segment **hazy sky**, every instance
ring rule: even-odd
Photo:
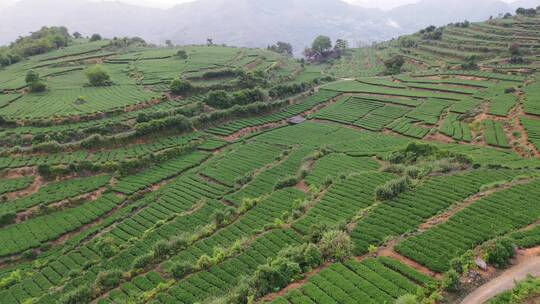
[[[420,0],[343,0],[351,3],[356,3],[366,7],[377,7],[381,8],[386,9],[394,7],[405,4],[417,2]],[[140,5],[155,7],[167,8],[180,3],[193,1],[195,0],[119,0],[123,2]],[[19,0],[0,0],[0,8],[11,5]],[[508,2],[512,2],[515,0],[502,0]],[[103,0],[92,0],[95,1],[105,1]],[[114,1],[112,0],[105,0],[108,1]],[[44,1],[48,0],[41,0]]]

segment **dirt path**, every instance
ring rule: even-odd
[[[534,248],[529,250],[519,251],[517,259],[517,264],[513,266],[494,279],[483,285],[467,296],[460,304],[477,304],[484,303],[495,296],[502,292],[512,289],[515,285],[515,281],[519,281],[525,279],[527,275],[540,276],[540,252],[540,248]]]
[[[449,220],[453,216],[457,213],[461,211],[480,200],[497,192],[503,191],[517,185],[527,184],[527,183],[531,182],[531,178],[524,179],[515,181],[505,182],[502,185],[480,192],[469,197],[463,201],[452,206],[450,209],[427,220],[419,226],[419,232],[423,232],[430,229],[434,226],[439,225]]]
[[[403,264],[408,266],[420,272],[432,277],[439,279],[443,276],[442,275],[434,272],[422,265],[398,253],[394,250],[395,246],[402,240],[400,239],[395,239],[391,241],[385,246],[378,249],[377,256],[381,256],[393,258],[399,261]]]
[[[529,139],[529,135],[527,131],[521,122],[520,118],[527,116],[523,109],[522,101],[521,99],[517,106],[511,111],[509,116],[513,122],[513,129],[507,130],[507,135],[511,141],[518,144],[512,148],[521,156],[528,157],[532,156],[540,159],[540,153],[536,147]],[[518,132],[522,135],[519,138],[514,135],[514,132]]]

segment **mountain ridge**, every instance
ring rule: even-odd
[[[4,10],[0,20],[5,25],[0,30],[0,44],[5,44],[44,25],[66,25],[70,30],[89,35],[96,32],[108,37],[121,36],[139,36],[153,43],[163,44],[167,39],[179,44],[204,44],[207,38],[213,38],[216,43],[249,47],[263,47],[278,40],[286,41],[293,44],[297,52],[308,46],[315,36],[322,34],[330,36],[334,39],[340,38],[347,39],[352,46],[386,40],[414,32],[428,25],[442,25],[459,19],[477,21],[502,13],[513,10],[511,6],[499,0],[487,0],[471,1],[457,0],[450,3],[439,0],[424,0],[416,4],[410,4],[387,11],[365,8],[338,0],[279,0],[275,1],[253,0],[223,0],[215,1],[201,0],[177,5],[169,9],[147,8],[118,2],[91,2],[87,0],[56,0],[50,1],[22,0],[13,6]],[[529,4],[539,0],[522,0]],[[62,7],[62,14],[54,8]],[[27,20],[23,24],[17,20]]]

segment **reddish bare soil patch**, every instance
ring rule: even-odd
[[[424,140],[431,141],[441,142],[446,143],[455,143],[456,141],[452,138],[448,136],[441,133],[437,132],[438,133],[430,134],[424,138]]]
[[[524,117],[526,115],[521,104],[520,104],[514,108],[509,115],[513,121],[513,128],[509,128],[505,130],[509,138],[512,143],[517,143],[516,145],[512,145],[515,151],[522,156],[527,157],[533,156],[540,159],[540,153],[534,144],[529,141],[527,130],[525,128],[521,123],[520,117]],[[515,136],[515,132],[521,133],[519,138]]]
[[[10,200],[16,199],[22,197],[33,194],[39,191],[44,182],[43,178],[41,176],[37,175],[36,177],[35,175],[34,181],[30,186],[25,189],[18,191],[6,194],[7,198]]]
[[[305,180],[301,180],[296,186],[296,188],[300,190],[305,193],[308,193],[309,191],[309,186],[306,184]]]

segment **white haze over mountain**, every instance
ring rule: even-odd
[[[345,0],[345,2],[362,6],[368,8],[378,8],[386,10],[398,7],[403,5],[415,3],[419,2],[421,0]],[[196,0],[123,0],[122,2],[129,4],[143,6],[166,9],[174,6],[178,4],[195,1]],[[0,3],[0,10],[6,7],[14,4],[21,0],[2,0]],[[519,1],[520,0],[502,0],[508,3]],[[96,2],[105,1],[118,1],[116,0],[91,0]]]
[[[178,44],[204,44],[207,38],[213,38],[216,43],[252,47],[264,47],[278,40],[291,42],[298,52],[306,46],[319,34],[328,35],[334,39],[341,38],[347,39],[354,46],[393,38],[403,34],[411,33],[431,24],[440,25],[463,20],[478,21],[503,13],[514,11],[517,6],[522,4],[529,7],[539,5],[540,0],[521,0],[514,4],[509,4],[500,0],[350,0],[346,2],[339,0],[200,0],[176,5],[167,9],[147,7],[152,5],[161,7],[188,0],[125,0],[119,1],[73,0],[20,0],[14,4],[12,0],[0,0],[0,5],[11,5],[0,12],[0,44],[5,44],[44,25],[65,25],[72,31],[78,31],[86,35],[98,32],[107,37],[122,36],[139,36],[153,43],[163,43],[167,38]],[[383,8],[412,1],[416,3],[404,5],[388,10],[360,7],[377,2]],[[124,3],[131,2],[139,5]]]

